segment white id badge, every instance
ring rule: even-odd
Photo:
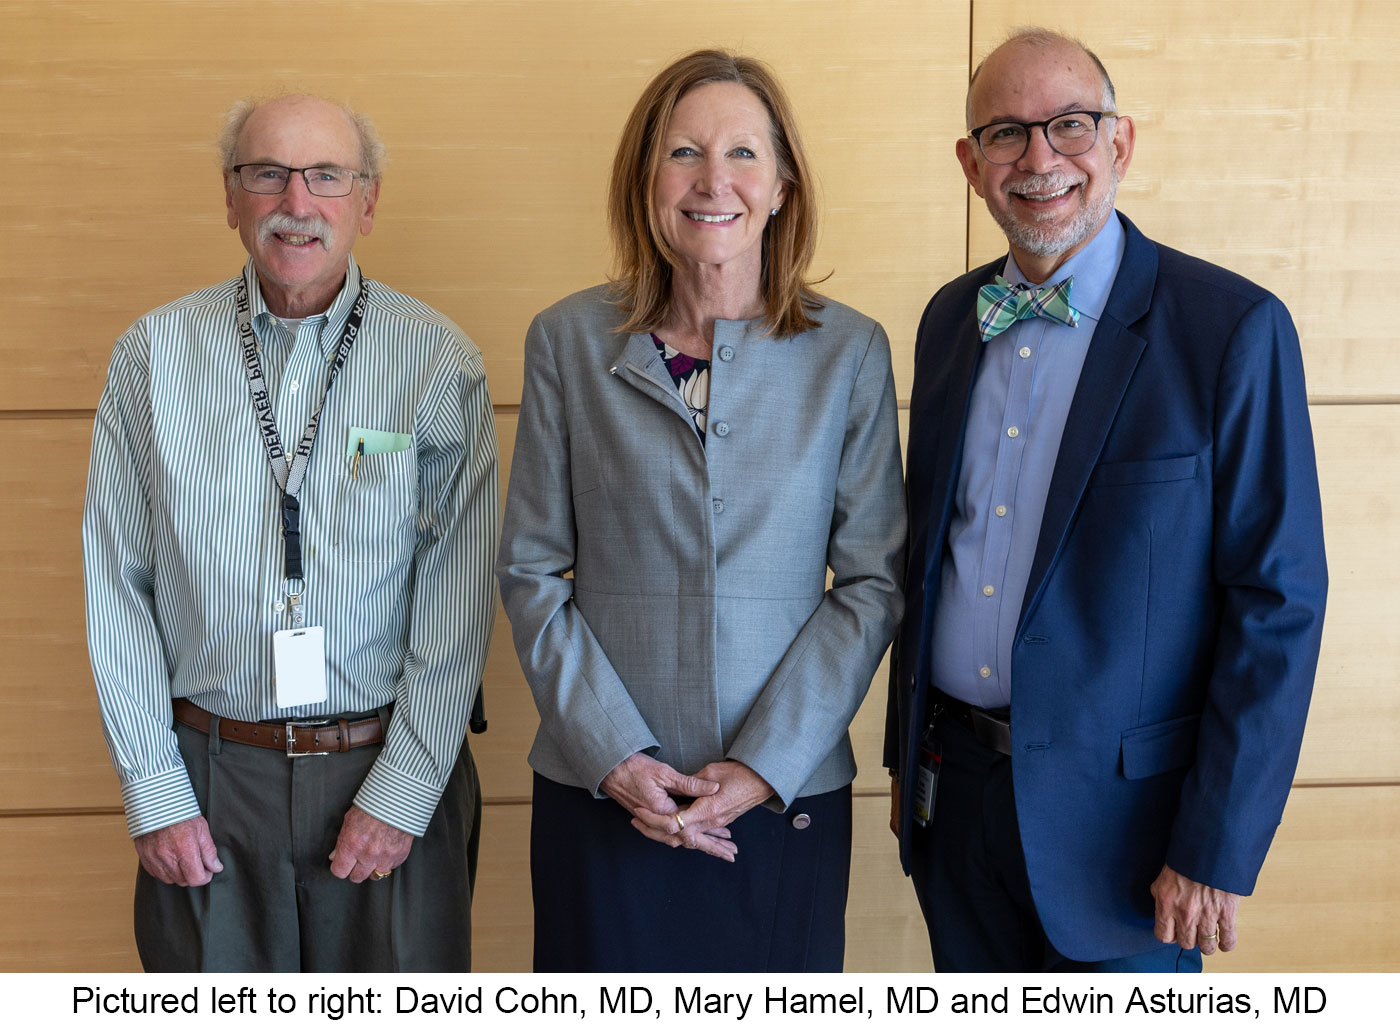
[[[920,745],[920,760],[917,772],[917,782],[913,800],[913,820],[919,827],[926,827],[932,819],[936,800],[938,778],[941,771],[941,747],[931,734],[926,734]]]
[[[282,630],[274,633],[274,649],[276,701],[279,707],[286,708],[325,701],[327,697],[326,670],[323,627],[317,626]]]

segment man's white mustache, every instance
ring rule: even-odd
[[[299,218],[279,212],[266,216],[258,225],[259,242],[265,245],[269,243],[274,235],[304,235],[317,237],[323,249],[327,251],[331,249],[333,233],[331,226],[323,219],[318,217]]]

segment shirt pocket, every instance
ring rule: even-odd
[[[1178,457],[1099,464],[1094,470],[1089,481],[1089,487],[1161,483],[1191,479],[1195,478],[1200,460],[1196,454]]]
[[[345,476],[339,491],[333,526],[333,550],[338,561],[358,564],[380,564],[392,562],[412,552],[416,514],[417,472],[416,452],[411,448],[402,451],[361,455],[353,476]]]

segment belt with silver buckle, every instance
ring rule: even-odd
[[[291,757],[331,754],[382,742],[381,720],[376,716],[352,721],[341,718],[329,720],[291,720],[277,723],[249,722],[224,718],[219,719],[219,737],[224,740],[281,751]],[[174,721],[208,734],[214,717],[208,712],[184,698],[173,700]]]

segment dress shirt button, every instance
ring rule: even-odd
[[[727,362],[733,360],[734,354],[734,350],[732,346],[727,345],[720,347],[719,355],[720,359]]]
[[[291,380],[289,383],[289,387],[291,391],[295,392],[299,387],[299,383],[295,380]]]
[[[1027,345],[1020,348],[1019,353],[1020,358],[1030,358],[1032,351]]]
[[[811,816],[805,813],[800,813],[792,817],[791,824],[795,830],[805,830],[811,823]]]
[[[1004,505],[997,505],[995,509],[995,514],[999,517],[1004,517],[1007,513],[1008,508]]]
[[[713,511],[716,515],[722,513],[725,509],[724,500],[715,497],[712,502]]]
[[[989,667],[984,665],[979,670],[979,675],[983,678],[989,678],[991,674],[991,671]]]
[[[720,421],[715,424],[714,429],[715,434],[719,437],[724,437],[729,434],[730,428],[727,422],[723,421]]]
[[[1019,430],[1017,426],[1012,426],[1008,428],[1007,433],[1008,437],[1015,438],[1019,436]]]
[[[274,603],[274,611],[281,614],[285,609],[285,604],[280,601]]]
[[[982,591],[985,596],[990,597],[994,595],[995,589],[993,585],[989,584],[983,586]]]

